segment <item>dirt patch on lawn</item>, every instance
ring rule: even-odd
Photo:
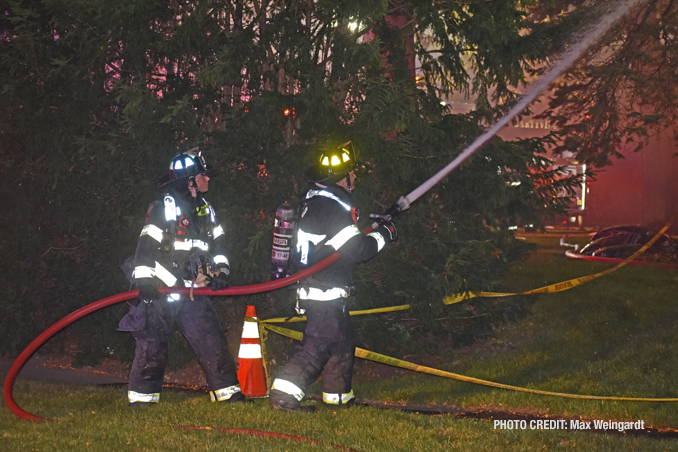
[[[73,358],[69,356],[48,354],[50,355],[33,355],[24,368],[41,369],[39,368],[63,371],[61,380],[67,384],[69,376],[77,373],[78,377],[73,384],[79,384],[83,381],[87,381],[87,375],[90,375],[92,384],[98,384],[98,377],[108,376],[118,380],[125,380],[129,377],[130,364],[107,358],[97,365],[77,367],[73,365]],[[181,368],[165,372],[164,384],[169,387],[202,389],[207,390],[207,383],[203,372],[198,362],[194,359]],[[355,364],[354,381],[365,381],[390,379],[415,372],[407,370],[372,362],[359,360]],[[10,367],[13,361],[9,357],[2,360],[6,368]]]
[[[67,356],[49,355],[45,356],[35,356],[30,359],[29,363],[48,368],[81,372],[86,374],[103,375],[126,379],[129,373],[129,367],[126,365],[115,360],[105,359],[99,364],[95,366],[72,367],[72,358]]]

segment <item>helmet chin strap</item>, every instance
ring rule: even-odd
[[[196,198],[199,192],[196,181],[194,176],[191,176],[188,181],[188,190],[191,197]],[[195,192],[195,194],[193,193],[192,188]]]
[[[348,193],[351,193],[353,188],[352,184],[351,186],[351,181],[350,172],[349,172],[346,177],[346,189]]]

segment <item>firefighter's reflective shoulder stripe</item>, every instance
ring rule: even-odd
[[[224,234],[225,232],[222,226],[221,225],[217,225],[213,230],[213,239],[215,239]]]
[[[140,236],[147,235],[155,240],[160,243],[163,237],[163,231],[158,226],[151,224],[146,224],[142,230]]]
[[[328,393],[323,392],[323,401],[328,404],[338,405],[347,403],[355,397],[352,389],[349,393],[338,394]]]
[[[165,218],[166,221],[176,221],[177,217],[181,214],[181,210],[176,204],[176,202],[173,196],[169,194],[164,194]]]
[[[357,235],[361,235],[361,232],[355,224],[351,224],[340,231],[331,239],[325,245],[329,245],[338,250],[351,238]]]
[[[351,206],[340,199],[340,198],[329,191],[325,190],[319,190],[313,189],[308,191],[306,195],[306,199],[310,199],[316,196],[320,196],[328,198],[333,200],[340,204],[343,208],[350,212],[351,210]]]
[[[303,399],[305,394],[298,386],[293,383],[289,381],[278,378],[276,378],[271,386],[271,390],[277,390],[290,395],[299,401]]]

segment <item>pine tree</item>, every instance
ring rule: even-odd
[[[210,188],[209,198],[221,214],[229,236],[234,285],[262,282],[268,277],[273,216],[276,206],[285,200],[294,202],[305,186],[302,174],[323,149],[352,139],[360,159],[370,167],[369,175],[358,182],[357,200],[366,214],[382,211],[449,162],[515,100],[530,71],[552,55],[570,24],[530,22],[523,2],[511,0],[457,2],[389,1],[210,1],[41,1],[10,2],[0,17],[0,137],[2,148],[2,207],[16,220],[3,225],[3,274],[2,333],[18,338],[0,350],[15,352],[40,330],[75,308],[128,288],[116,264],[133,252],[147,204],[157,196],[154,187],[171,157],[181,148],[197,144],[221,172]],[[507,142],[494,138],[473,159],[420,199],[412,209],[397,219],[401,241],[356,272],[361,304],[353,309],[412,304],[405,321],[398,315],[360,320],[361,339],[377,347],[406,343],[412,335],[451,335],[456,344],[468,343],[492,330],[492,325],[525,313],[526,300],[502,303],[487,301],[444,307],[442,297],[465,290],[493,290],[503,269],[524,256],[527,250],[507,228],[518,221],[538,224],[547,215],[560,211],[568,200],[556,197],[576,181],[562,179],[546,157],[547,138]],[[248,298],[260,305],[259,316],[292,313],[291,290]],[[478,98],[476,110],[467,115],[452,114],[440,101],[450,91],[472,93]],[[82,325],[111,332],[111,345],[116,322],[126,308],[120,305]],[[414,79],[411,55],[419,56],[421,79]]]

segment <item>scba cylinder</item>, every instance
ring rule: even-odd
[[[274,224],[274,228],[272,254],[272,279],[278,279],[287,276],[287,272],[293,238],[295,227],[295,208],[286,202],[277,207]]]

